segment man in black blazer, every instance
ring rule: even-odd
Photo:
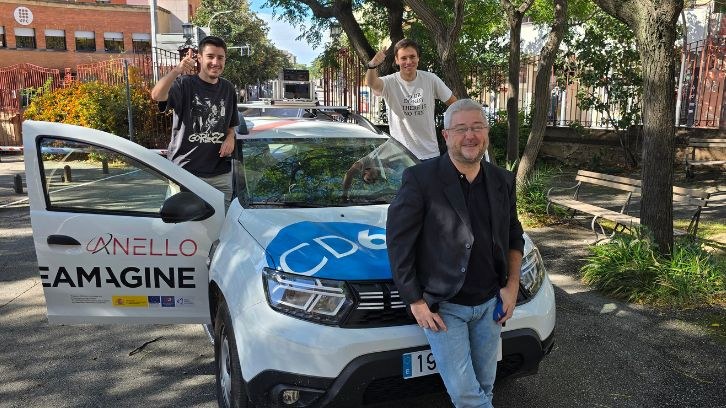
[[[501,325],[513,315],[519,288],[519,277],[524,245],[522,228],[517,216],[514,174],[482,160],[488,145],[488,124],[481,105],[469,98],[454,103],[445,111],[443,133],[448,149],[446,154],[407,169],[403,173],[402,187],[388,209],[386,240],[393,278],[401,296],[429,340],[438,368],[455,407],[492,407],[491,403]],[[494,316],[497,300],[501,300],[502,314]]]

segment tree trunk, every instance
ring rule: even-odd
[[[362,29],[354,16],[351,3],[336,1],[333,7],[333,14],[340,24],[341,27],[345,32],[353,48],[360,59],[367,62],[375,55],[376,51],[370,44],[365,36]]]
[[[529,8],[533,4],[534,0],[524,0],[519,6],[515,6],[510,0],[501,0],[501,3],[506,13],[509,27],[510,41],[509,65],[507,90],[508,94],[506,105],[507,108],[508,132],[506,158],[505,160],[507,164],[513,163],[517,160],[519,153],[518,141],[519,137],[519,119],[518,112],[520,57],[521,35],[521,26],[524,14]]]
[[[393,49],[396,43],[404,38],[403,27],[404,8],[402,0],[393,1],[383,0],[376,0],[376,2],[385,7],[388,12],[387,17],[389,33],[389,38],[391,42],[391,45],[386,53],[386,58],[379,68],[379,75],[382,76],[395,73]]]
[[[308,6],[316,18],[323,19],[336,18],[348,38],[353,49],[361,61],[367,62],[378,52],[370,44],[354,15],[352,0],[336,0],[332,2],[316,0],[298,0],[298,2]],[[403,16],[404,10],[402,0],[374,0],[381,6],[386,8],[388,12],[389,35],[394,44],[403,38]],[[379,69],[380,75],[386,75],[394,72],[392,51],[390,51],[385,61]],[[276,1],[273,5],[278,4]]]
[[[542,144],[547,124],[547,114],[549,110],[551,101],[551,94],[550,81],[552,68],[567,26],[567,0],[554,0],[555,17],[547,40],[540,53],[535,84],[534,103],[531,128],[527,143],[517,169],[517,188],[522,189],[525,181],[530,177],[534,169],[537,156]]]
[[[512,19],[510,19],[510,31],[509,62],[506,105],[508,126],[508,132],[506,156],[506,163],[509,164],[513,163],[517,160],[519,153],[518,141],[519,137],[519,118],[518,113],[520,58],[521,26],[523,15],[515,13]]]
[[[441,63],[442,65],[442,72],[446,83],[450,84],[452,92],[459,99],[468,97],[468,93],[458,64],[458,60],[455,53],[450,53],[446,59],[442,59]]]
[[[675,38],[675,21],[663,21],[655,15],[647,15],[644,20],[638,39],[643,70],[644,91],[643,96],[643,142],[641,220],[651,231],[661,253],[670,255],[673,245],[673,207],[672,202],[675,137],[674,60],[673,50]]]
[[[643,130],[641,223],[650,230],[661,254],[670,256],[673,247],[672,202],[673,171],[675,138],[674,83],[675,62],[673,54],[677,18],[683,7],[683,0],[594,0],[604,11],[626,23],[635,33],[643,69]]]
[[[455,46],[458,42],[462,25],[464,12],[464,4],[465,0],[454,0],[453,9],[453,17],[450,25],[446,25],[440,16],[423,0],[406,0],[405,2],[413,11],[420,20],[430,29],[432,38],[434,40],[443,71],[444,79],[454,94],[458,98],[464,98],[468,95],[456,57]]]

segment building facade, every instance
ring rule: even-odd
[[[127,5],[125,0],[70,1],[54,0],[40,1],[36,0],[22,1],[0,0],[0,68],[20,63],[28,63],[48,68],[64,69],[68,68],[75,69],[75,65],[86,64],[111,59],[116,54],[149,52],[151,45],[151,22],[149,5]],[[157,7],[157,31],[163,34],[170,31],[172,21],[181,20],[163,8]]]

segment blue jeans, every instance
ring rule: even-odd
[[[436,362],[437,367],[452,401],[457,408],[492,407],[493,387],[496,375],[498,344],[502,328],[492,318],[497,298],[493,298],[479,306],[467,306],[446,302],[440,303],[438,312],[448,330],[435,332],[428,329],[424,329]]]

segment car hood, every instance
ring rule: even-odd
[[[388,205],[374,205],[374,206],[291,209],[244,209],[238,218],[239,224],[265,249],[268,267],[307,276],[343,280],[391,280],[391,272],[386,249],[385,224]]]

